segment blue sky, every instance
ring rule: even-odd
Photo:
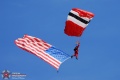
[[[25,80],[120,80],[120,28],[119,24],[120,12],[120,4],[119,6],[120,1],[118,0],[63,0],[1,0],[0,3],[0,58],[0,73],[2,73],[2,71],[6,69],[12,72],[22,73],[26,74]],[[66,61],[60,66],[59,73],[56,72],[56,69],[37,57],[19,48],[14,44],[14,40],[18,38],[23,37],[24,34],[26,34],[40,38],[53,45],[60,49],[68,54],[72,55],[74,46],[77,39],[76,37],[70,37],[64,34],[64,28],[68,13],[72,8],[77,8],[75,7],[79,8],[92,12],[96,15],[87,27],[83,34],[80,38],[80,42],[79,61],[74,58]],[[0,80],[2,80],[2,76],[0,76]]]

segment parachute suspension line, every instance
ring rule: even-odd
[[[75,44],[80,43],[80,37],[78,37],[76,42],[77,43]]]

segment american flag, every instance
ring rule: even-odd
[[[45,61],[54,67],[58,70],[61,64],[66,60],[70,58],[70,56],[62,51],[51,45],[41,39],[31,36],[27,35],[23,35],[25,36],[22,38],[17,38],[19,39],[15,40],[15,44],[19,47],[26,51],[27,51],[37,56]]]

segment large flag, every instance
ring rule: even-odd
[[[53,46],[49,44],[41,39],[31,36],[27,35],[26,36],[25,34],[23,38],[17,38],[19,39],[15,40],[15,44],[19,47],[26,51],[27,51],[37,56],[45,61],[54,67],[58,70],[61,64],[66,60],[70,58],[70,55],[67,54]]]

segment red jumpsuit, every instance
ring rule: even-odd
[[[71,59],[74,55],[76,58],[77,59],[78,59],[78,55],[79,49],[78,51],[80,44],[78,44],[74,49],[74,53],[71,57]]]

